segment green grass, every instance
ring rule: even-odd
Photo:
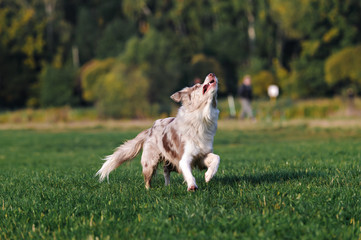
[[[204,172],[194,171],[200,190],[189,194],[180,175],[173,173],[171,187],[163,187],[163,177],[160,169],[153,182],[154,188],[149,191],[145,190],[138,156],[133,162],[123,165],[110,175],[110,184],[98,182],[94,175],[102,164],[101,157],[109,153],[124,140],[134,137],[138,131],[108,131],[99,129],[68,132],[18,131],[0,131],[0,239],[96,239],[191,239],[361,239],[361,130],[324,130],[295,127],[246,131],[218,131],[215,140],[215,152],[221,156],[221,164],[218,172],[209,184],[204,183]]]

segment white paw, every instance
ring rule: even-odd
[[[195,184],[193,185],[189,187],[188,187],[187,191],[192,191],[192,192],[197,190],[198,188],[199,187]]]
[[[214,175],[213,170],[214,169],[210,168],[206,171],[205,176],[205,182],[207,182],[207,183],[211,180]]]

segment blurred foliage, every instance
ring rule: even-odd
[[[83,121],[81,122],[88,121],[92,121],[97,120],[97,111],[93,108],[77,108],[75,109],[68,106],[63,107],[53,107],[42,109],[30,109],[11,111],[0,113],[0,123],[15,123],[13,124],[22,123],[49,123],[64,122]]]
[[[119,56],[123,63],[132,68],[134,66],[142,70],[149,83],[148,93],[145,95],[151,104],[158,103],[162,105],[162,112],[170,112],[170,103],[169,98],[175,89],[176,89],[181,77],[182,72],[180,54],[175,50],[170,40],[159,32],[151,28],[143,38],[134,37],[127,42],[125,53]]]
[[[332,55],[326,60],[325,65],[325,78],[328,84],[333,85],[337,84],[341,81],[347,82],[348,81],[357,85],[361,87],[361,45],[353,47],[348,47]]]
[[[46,65],[43,69],[40,75],[40,105],[43,107],[52,107],[63,106],[69,104],[75,103],[77,96],[74,96],[73,92],[75,87],[75,70],[71,67],[68,66],[64,68],[57,68],[50,65]]]
[[[287,96],[289,97],[291,92],[292,86],[291,82],[289,80],[290,73],[289,72],[285,67],[281,65],[279,61],[276,59],[274,59],[273,62],[271,70],[272,69],[274,73],[274,74],[276,77],[276,84],[280,85],[281,93],[283,96]]]
[[[83,98],[87,101],[96,101],[97,99],[97,91],[99,87],[98,84],[101,84],[102,79],[103,79],[108,72],[110,72],[114,65],[116,59],[110,58],[107,59],[103,60],[94,60],[89,62],[85,65],[83,67],[81,71],[81,80],[83,91]]]
[[[308,97],[323,96],[327,94],[328,88],[327,84],[325,83],[324,76],[324,62],[319,60],[310,60],[301,58],[292,62],[292,68],[293,70],[290,75],[289,80],[291,86],[287,94],[293,98],[303,98]]]
[[[122,97],[98,93],[94,89],[113,90],[107,84],[115,84],[112,88],[125,92],[125,87],[137,87],[141,93],[152,114],[169,114],[171,110],[169,95],[187,85],[191,85],[196,77],[204,78],[207,73],[214,72],[220,79],[220,97],[236,93],[238,81],[248,74],[253,76],[255,95],[261,98],[265,98],[267,85],[273,83],[280,86],[281,97],[298,98],[330,97],[353,84],[360,83],[359,55],[351,52],[357,52],[361,43],[361,2],[357,0],[275,0],[221,1],[213,0],[201,1],[117,0],[97,1],[65,0],[61,1],[51,0],[42,1],[36,0],[22,1],[0,0],[0,108],[7,109],[29,106],[53,106],[64,105],[83,106],[94,102],[101,115],[115,117],[137,117],[148,116],[148,112],[134,112],[126,104],[133,96]],[[80,90],[76,70],[82,67],[82,88]],[[105,103],[111,104],[114,100],[113,110],[106,111]],[[64,95],[57,94],[55,88],[63,89]],[[129,112],[125,113],[119,106],[127,106]],[[131,77],[138,79],[135,83]]]
[[[98,29],[96,28],[97,24],[95,16],[92,13],[92,11],[84,7],[79,10],[79,16],[78,14],[77,24],[75,28],[75,43],[79,49],[79,55],[80,63],[82,64],[86,62],[95,56],[95,50],[97,42],[98,34]]]
[[[223,70],[220,64],[216,59],[212,57],[208,57],[203,54],[197,54],[192,57],[191,64],[191,71],[193,75],[193,79],[201,79],[205,76],[209,73],[211,68],[213,72],[217,73],[217,77],[219,81],[219,86],[218,90],[221,94],[226,92],[226,87],[224,75]]]
[[[15,6],[10,6],[6,8],[0,8],[0,26],[1,42],[3,46],[9,47],[8,51],[14,54],[20,54],[24,55],[23,64],[31,68],[35,68],[36,66],[35,58],[37,54],[41,53],[45,44],[45,40],[43,37],[45,26],[45,19],[41,16],[37,16],[35,7],[29,6],[25,7]]]
[[[147,99],[148,82],[143,73],[140,69],[127,69],[125,65],[117,63],[111,71],[105,77],[99,89],[96,106],[102,116],[108,116],[116,118],[122,117],[131,118],[143,118],[148,116],[149,106]]]
[[[331,119],[341,119],[346,116],[347,108],[347,103],[346,99],[337,97],[335,98],[304,100],[293,100],[289,98],[283,98],[276,101],[260,100],[256,100],[252,102],[252,105],[256,118],[261,121],[283,120],[300,119],[322,119],[326,118]],[[230,116],[227,99],[219,100],[220,119],[225,119]],[[361,108],[361,98],[356,98],[354,103],[356,110]],[[239,101],[235,101],[236,110],[238,118],[241,111],[241,105]],[[357,117],[361,116],[361,111],[356,111],[352,116]]]
[[[42,55],[45,43],[44,33],[46,24],[46,20],[43,14],[37,14],[37,4],[18,4],[10,0],[2,0],[0,3],[0,107],[12,107],[25,105],[26,100],[30,97],[29,89],[32,84],[36,83],[39,64],[38,58]]]
[[[267,94],[268,86],[269,86],[276,83],[276,81],[274,75],[269,71],[264,70],[262,71],[261,71],[257,74],[253,76],[252,75],[253,91],[254,95],[260,97],[267,96]]]
[[[331,119],[342,119],[356,117],[361,117],[361,112],[357,111],[353,115],[347,116],[346,112],[348,107],[347,98],[335,98],[304,100],[294,100],[287,98],[280,99],[274,102],[266,100],[254,100],[252,104],[256,117],[261,123],[273,120],[309,119],[320,119],[324,118]],[[97,120],[102,118],[99,114],[99,110],[93,107],[89,108],[74,108],[67,106],[63,107],[52,107],[44,109],[25,109],[21,110],[0,112],[0,123],[7,123],[11,124],[24,123],[38,123],[75,122],[85,123]],[[220,111],[220,119],[229,119],[229,107],[227,99],[219,99],[218,104]],[[361,98],[354,98],[354,104],[356,109],[361,109]],[[241,106],[240,101],[234,101],[238,116],[240,115]],[[158,110],[151,107],[145,110],[152,117],[160,117],[152,114],[151,110]],[[173,105],[172,110],[176,114],[178,105]]]
[[[95,102],[100,117],[106,117],[119,118],[123,117],[130,118],[139,118],[150,117],[149,104],[147,100],[147,95],[149,84],[147,79],[141,69],[135,67],[133,68],[127,68],[126,65],[119,61],[115,61],[114,59],[106,59],[101,61],[95,61],[85,67],[82,71],[81,77],[84,90],[83,94],[85,99]]]
[[[127,40],[129,36],[131,36],[134,31],[135,33],[135,28],[134,24],[125,21],[121,19],[116,19],[108,24],[105,28],[101,36],[98,41],[96,49],[96,57],[100,58],[115,57],[124,51],[125,45]]]
[[[282,110],[282,106],[275,106],[276,111],[283,113],[284,119],[307,118],[314,118],[312,119],[326,118],[336,114],[337,111],[344,108],[344,104],[340,99],[326,100],[319,99],[319,100],[300,101],[290,106],[286,107]]]

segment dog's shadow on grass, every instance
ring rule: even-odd
[[[216,176],[216,180],[224,184],[233,186],[243,182],[244,183],[249,183],[255,185],[266,183],[287,182],[298,179],[309,179],[323,177],[321,176],[325,175],[320,172],[316,172],[303,170],[296,171],[278,171],[266,173],[259,173],[243,175],[234,175]]]

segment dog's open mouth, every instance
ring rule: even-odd
[[[208,90],[215,82],[215,81],[213,78],[211,81],[203,86],[203,94],[205,94]]]

